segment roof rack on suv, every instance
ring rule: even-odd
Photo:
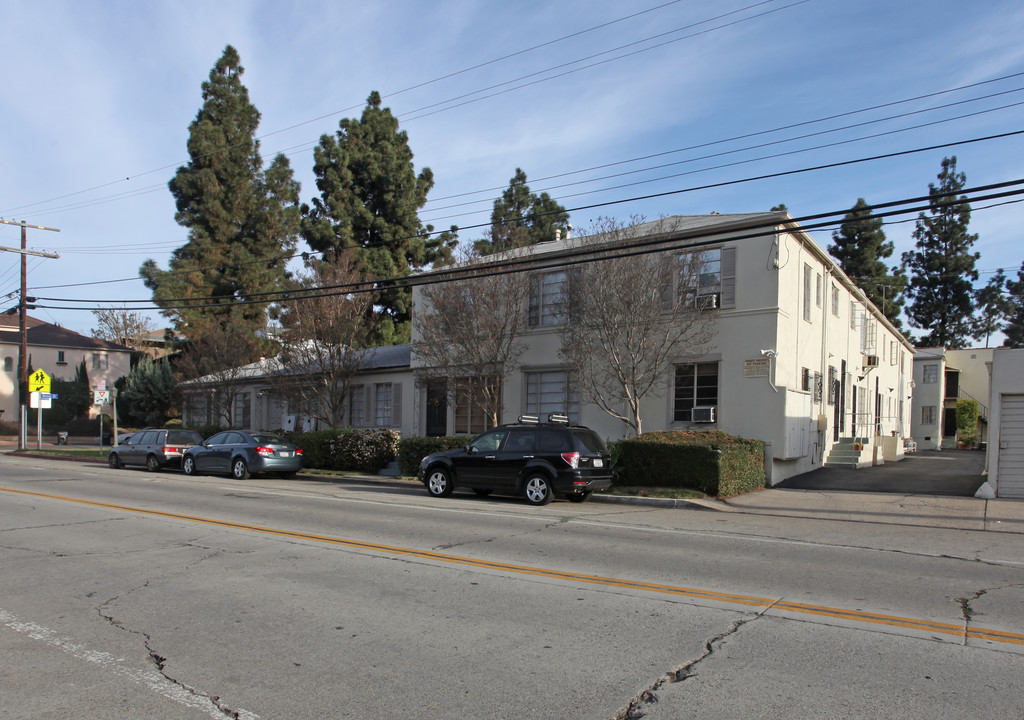
[[[522,424],[539,424],[540,420],[538,415],[519,415],[518,422]]]
[[[548,418],[548,422],[554,424],[569,424],[569,419],[568,415],[560,413],[549,413]]]

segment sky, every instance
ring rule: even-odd
[[[663,215],[762,212],[783,202],[795,217],[848,209],[861,197],[874,204],[927,195],[945,156],[955,155],[969,187],[1024,179],[1024,135],[967,143],[963,141],[1024,130],[1024,6],[1017,0],[724,0],[540,1],[431,0],[160,1],[0,0],[0,16],[7,31],[0,47],[0,219],[60,230],[28,230],[28,248],[60,256],[28,259],[29,295],[41,298],[31,315],[88,335],[97,324],[90,308],[127,306],[145,310],[158,326],[165,326],[137,272],[149,257],[166,269],[171,251],[188,242],[166,183],[187,160],[188,127],[202,104],[201,86],[227,44],[238,49],[251,101],[262,114],[258,133],[265,165],[279,152],[288,155],[306,203],[316,195],[312,148],[345,117],[359,117],[371,91],[378,90],[408,135],[417,171],[429,166],[436,180],[420,219],[442,229],[456,223],[466,244],[481,237],[495,199],[521,167],[533,192],[545,191],[568,209],[576,232],[602,217],[652,219]],[[1024,257],[1022,203],[978,203],[971,219],[983,285],[999,267],[1015,277]],[[0,311],[16,303],[20,256],[0,251]],[[884,227],[899,256],[914,247],[912,215]],[[20,247],[20,227],[0,223],[0,247]],[[760,179],[753,178],[894,153],[900,156]],[[824,248],[832,241],[828,229],[812,233]]]

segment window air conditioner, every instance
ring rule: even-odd
[[[692,422],[697,423],[713,423],[716,419],[716,406],[695,406],[692,411]]]
[[[864,368],[878,367],[879,363],[879,357],[876,355],[865,355],[864,358]]]
[[[718,305],[718,294],[708,294],[706,295],[701,295],[697,296],[696,300],[697,310],[717,309]]]

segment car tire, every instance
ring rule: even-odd
[[[185,475],[194,476],[199,474],[194,458],[190,455],[186,455],[182,462],[182,469]]]
[[[566,499],[571,502],[581,503],[589,499],[593,492],[590,491],[579,493],[570,493],[566,494]]]
[[[120,469],[124,467],[124,465],[121,461],[119,457],[116,453],[110,453],[108,456],[108,464],[111,469]]]
[[[449,474],[444,468],[433,468],[427,475],[426,487],[429,495],[436,497],[448,497],[453,493],[454,487]]]
[[[529,504],[537,506],[545,505],[551,502],[552,498],[552,494],[551,483],[547,476],[539,473],[528,476],[524,484],[523,493],[525,498]]]
[[[240,457],[236,457],[231,464],[232,477],[237,480],[246,480],[251,476],[246,461]]]
[[[146,462],[146,467],[147,471],[152,472],[156,472],[160,471],[161,467],[159,462],[155,455],[148,455]]]
[[[492,494],[492,489],[488,488],[473,488],[473,492],[478,496],[482,497],[486,497]]]

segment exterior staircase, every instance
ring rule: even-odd
[[[873,447],[868,438],[842,438],[837,442],[833,444],[824,463],[825,467],[856,469],[873,466]],[[857,443],[863,445],[861,450],[854,449]]]

